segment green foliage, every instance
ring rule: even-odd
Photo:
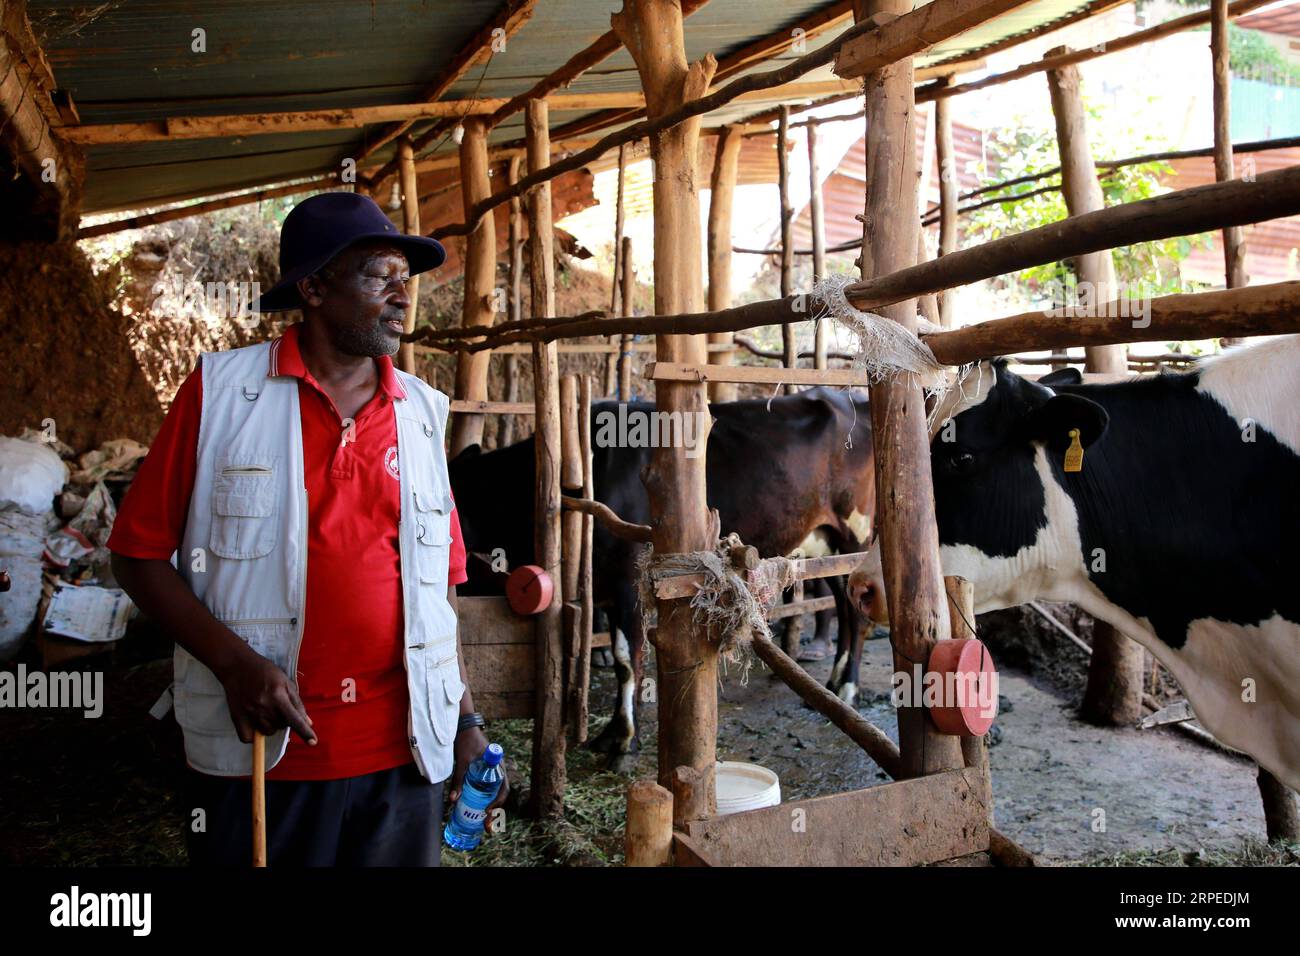
[[[1069,215],[1061,191],[1043,187],[1060,185],[1059,173],[1041,176],[1059,168],[1059,155],[1054,130],[1018,125],[989,131],[987,145],[988,169],[979,169],[984,186],[1028,176],[1040,177],[970,200],[1006,199],[971,212],[967,218],[967,244],[972,245],[1063,220]],[[1122,247],[1112,250],[1117,279],[1123,286],[1147,296],[1188,290],[1178,275],[1177,264],[1197,246],[1209,244],[1208,236],[1177,238]],[[1160,179],[1172,171],[1167,163],[1157,161],[1099,171],[1106,206],[1146,199],[1168,191]],[[1072,286],[1075,280],[1068,262],[1059,261],[1026,270],[1006,279],[1009,289],[1033,300],[1058,295],[1060,289]],[[1132,134],[1116,136],[1110,132],[1102,142],[1094,143],[1094,156],[1098,161],[1157,150],[1155,146]],[[1091,129],[1108,129],[1098,112],[1089,108]]]
[[[1262,80],[1281,85],[1295,86],[1300,85],[1300,68],[1285,57],[1280,50],[1259,31],[1242,28],[1229,24],[1229,48],[1230,70],[1235,75],[1247,78]]]

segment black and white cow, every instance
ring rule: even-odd
[[[997,363],[976,365],[940,404],[931,430],[931,456],[943,572],[972,580],[978,613],[1041,599],[1075,603],[1146,646],[1176,677],[1200,721],[1223,741],[1244,751],[1291,788],[1300,788],[1300,335],[1262,341],[1208,360],[1191,372],[1099,385],[1062,382],[1059,375],[1032,383]],[[877,549],[849,581],[854,604],[877,621],[884,615]],[[1074,428],[1086,449],[1081,472],[1064,472],[1064,458]]]

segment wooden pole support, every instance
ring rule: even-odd
[[[462,328],[491,327],[495,314],[493,288],[495,280],[496,239],[494,220],[490,216],[482,219],[467,237],[464,269],[464,292],[462,310]],[[491,196],[487,149],[487,125],[484,117],[468,117],[464,122],[464,133],[460,146],[462,197],[467,216],[476,203]],[[458,355],[454,391],[454,398],[481,401],[488,400],[487,385],[490,351]],[[449,453],[452,457],[468,446],[482,441],[484,421],[481,414],[461,414],[452,419]]]
[[[398,148],[403,218],[403,231],[409,235],[420,235],[419,200],[413,148],[409,137],[404,136],[399,141]],[[409,334],[414,331],[417,315],[420,279],[419,275],[412,275],[407,285],[409,304],[404,319],[404,331]],[[397,364],[399,369],[410,374],[415,374],[415,356],[413,342],[403,342],[398,349]]]
[[[560,380],[561,464],[561,494],[582,495],[583,471],[579,437],[578,390],[578,375],[566,374]],[[569,510],[562,515],[562,591],[566,602],[577,600],[578,596],[582,531],[582,514]]]
[[[580,632],[574,698],[574,740],[580,744],[586,741],[589,710],[589,697],[594,618],[593,556],[594,530],[594,517],[588,513],[582,515],[582,547],[579,586],[580,614]],[[582,459],[582,489],[584,500],[594,500],[594,471],[591,438],[591,419],[592,385],[590,376],[583,375],[580,382],[578,420],[580,452]]]
[[[717,137],[712,174],[707,236],[708,270],[707,308],[712,312],[728,308],[732,305],[731,277],[734,194],[739,155],[743,140],[742,127],[730,125],[722,128]],[[734,383],[716,382],[709,385],[710,401],[734,401],[738,394]],[[709,334],[709,344],[731,344],[734,336],[730,331]],[[712,357],[717,364],[730,365],[734,360],[734,352],[721,352]]]
[[[632,237],[626,236],[622,240],[621,315],[632,315],[635,284],[635,274],[632,263]],[[632,396],[631,384],[632,364],[632,336],[625,333],[619,337],[620,349],[618,360],[618,397],[620,401],[629,401]]]
[[[673,796],[670,791],[652,780],[638,780],[628,787],[625,833],[625,865],[631,867],[656,867],[668,864],[672,857],[673,827]]]
[[[935,101],[935,126],[936,158],[938,166],[940,197],[939,240],[938,256],[942,257],[955,251],[957,247],[958,227],[959,187],[955,152],[952,135],[951,102],[950,98],[940,98]],[[952,290],[947,290],[938,294],[940,321],[944,328],[953,329],[956,325],[955,308],[956,293]],[[941,81],[945,86],[952,84],[952,76]]]
[[[823,191],[817,153],[817,138],[816,125],[809,124],[805,127],[809,168],[810,188],[810,200],[809,205],[812,236],[813,273],[816,280],[826,276],[825,249],[826,242],[823,209]],[[828,320],[818,319],[814,332],[814,369],[823,370],[827,368],[827,357]]]
[[[716,798],[709,795],[708,788],[714,785],[714,778],[693,767],[680,766],[674,769],[671,782],[673,802],[673,824],[678,829],[684,829],[687,823],[705,818],[710,815],[708,808],[716,803]]]
[[[873,432],[876,437],[876,488],[884,506],[879,517],[885,584],[892,620],[891,639],[896,670],[910,673],[915,662],[924,667],[934,643],[947,637],[942,576],[940,567],[923,393],[918,383],[901,378],[873,386],[870,391]],[[913,61],[908,57],[869,75],[865,81],[867,191],[861,264],[864,280],[915,265],[918,227],[914,118]],[[912,777],[961,767],[959,740],[938,733],[921,705],[898,708],[899,735],[904,777]],[[911,11],[909,0],[854,0],[854,15],[858,23],[877,15],[903,15]],[[916,301],[909,299],[884,308],[881,314],[914,332],[917,327]]]
[[[618,158],[618,173],[613,250],[613,272],[611,282],[611,296],[610,309],[611,315],[618,315],[620,293],[625,207],[625,186],[628,144],[624,143],[619,145]],[[606,385],[604,394],[611,395],[616,394],[618,385],[618,355],[612,352],[607,358],[606,369]],[[610,345],[618,341],[618,337],[612,334],[609,338]]]
[[[667,783],[675,766],[691,766],[712,777],[716,760],[718,647],[677,601],[658,601],[657,655],[659,715],[658,758],[659,781]],[[696,162],[699,116],[652,133],[651,146],[656,169],[654,185],[654,295],[657,314],[696,310],[703,302],[701,231]],[[623,8],[611,16],[612,26],[637,65],[651,122],[705,96],[717,63],[711,55],[691,65],[686,60],[681,8],[677,0],[625,0]],[[708,515],[705,454],[689,458],[685,447],[656,447],[643,479],[656,520],[653,545],[657,553],[686,553],[712,547]],[[667,382],[656,384],[656,409],[670,414],[699,415],[703,425],[701,440],[708,440],[707,392],[702,384]],[[656,356],[660,361],[698,363],[707,359],[704,337],[665,335],[656,338]]]
[[[509,206],[509,321],[514,322],[520,321],[523,315],[522,294],[523,254],[523,215],[521,198],[517,196],[511,198]],[[508,353],[504,356],[503,375],[505,382],[505,403],[518,403],[519,389],[519,361],[516,354]],[[512,416],[506,416],[498,424],[499,447],[509,446],[515,439],[515,422]],[[512,186],[518,181],[522,157],[518,154],[509,158],[507,177],[508,185]]]
[[[783,298],[793,293],[793,263],[794,253],[792,233],[793,211],[789,202],[789,145],[788,136],[790,107],[784,104],[779,107],[778,129],[776,144],[778,172],[779,216],[780,228],[780,293]],[[789,369],[797,368],[796,326],[785,323],[782,327],[783,351],[783,365]],[[793,394],[798,390],[794,385],[786,383],[785,390],[786,394]]]
[[[531,791],[534,814],[543,820],[561,817],[566,773],[563,715],[563,652],[561,594],[558,588],[549,607],[536,616],[537,648],[537,670]],[[536,432],[535,560],[555,581],[561,574],[561,524],[560,425],[558,359],[555,342],[533,344]],[[551,316],[554,312],[554,269],[550,186],[547,180],[527,195],[532,315]],[[527,151],[530,174],[544,168],[549,159],[548,107],[544,100],[532,100],[526,107]]]
[[[1229,21],[1228,0],[1211,0],[1210,42],[1212,55],[1212,96],[1214,131],[1214,161],[1216,180],[1222,182],[1234,178],[1234,161],[1230,125],[1230,92]],[[1239,288],[1246,285],[1244,232],[1241,227],[1229,227],[1221,231],[1225,263],[1225,284],[1227,288]],[[1223,340],[1224,345],[1235,345],[1241,340],[1230,337]]]

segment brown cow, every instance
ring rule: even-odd
[[[874,469],[869,412],[865,398],[818,387],[792,396],[712,404],[706,457],[708,504],[720,512],[722,534],[734,532],[765,556],[786,555],[801,547],[806,556],[860,550],[870,542],[874,504]],[[511,566],[532,561],[534,449],[532,438],[486,455],[471,447],[450,463],[450,473],[465,541],[470,551],[487,552],[503,547]],[[636,560],[640,546],[612,537],[596,522],[593,563],[595,600],[609,613],[618,689],[617,713],[591,746],[611,754],[611,765],[621,766],[623,757],[638,750],[636,714],[642,674],[643,633],[636,584]],[[649,502],[641,477],[654,449],[600,440],[610,414],[628,419],[656,411],[652,403],[633,402],[620,412],[615,402],[593,404],[594,496],[629,522],[651,523]],[[857,616],[846,597],[843,577],[826,581],[836,599],[839,628],[836,674],[831,686],[856,685],[856,665],[861,649]]]

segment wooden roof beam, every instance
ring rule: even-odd
[[[213,116],[181,116],[146,122],[55,127],[66,141],[82,145],[136,143],[205,138],[234,137],[279,133],[295,133],[345,128],[358,128],[372,123],[396,119],[407,121],[415,118],[452,117],[458,122],[465,117],[491,114],[507,100],[494,98],[337,109]],[[833,79],[804,83],[794,83],[737,97],[737,102],[808,98],[856,91],[858,85],[852,81]],[[562,94],[548,98],[549,107],[554,111],[596,109],[608,106],[644,107],[643,93],[633,92]]]
[[[930,86],[918,91],[916,97],[918,104],[1003,84],[1042,72],[1076,64],[1142,45],[1211,22],[1211,9],[1206,8],[1134,33],[1129,34],[1080,50],[1044,57],[1008,71],[959,85],[941,86]],[[1241,16],[1275,0],[1237,0],[1228,6],[1227,13],[1230,18]]]
[[[527,91],[512,98],[492,114],[489,124],[493,128],[509,116],[522,111],[529,100],[545,98],[555,91],[568,85],[588,70],[597,65],[622,48],[621,41],[611,29],[586,48],[573,56],[561,67],[539,81]],[[448,119],[434,124],[412,142],[417,155],[458,122]],[[365,186],[373,193],[381,187],[384,180],[396,171],[396,158],[390,160],[366,179]],[[682,14],[685,18],[702,8],[709,0],[682,0]],[[521,140],[513,146],[523,147]]]
[[[532,17],[537,0],[507,0],[502,8],[458,53],[434,83],[423,92],[421,99],[430,103],[436,102],[475,65],[487,62],[495,51],[494,44],[510,38],[522,28]],[[373,138],[367,137],[364,147],[356,157],[358,164],[386,144],[408,130],[414,120],[409,119],[388,125]]]
[[[860,77],[912,55],[916,54],[1026,4],[1030,0],[933,0],[929,4],[885,22],[876,30],[862,35],[841,46],[835,58],[834,73],[843,78]]]
[[[797,23],[752,42],[728,55],[718,59],[718,68],[712,81],[716,84],[741,71],[790,49],[798,38],[806,40],[830,29],[850,19],[852,15],[852,0],[841,0],[833,5],[808,15]],[[558,127],[553,132],[553,139],[559,140],[583,135],[608,126],[641,118],[645,115],[644,109],[609,111]]]

